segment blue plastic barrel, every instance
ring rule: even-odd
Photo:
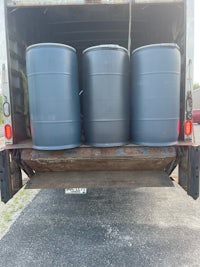
[[[29,97],[31,128],[32,138],[34,148],[44,150],[55,150],[71,148],[79,146],[81,133],[80,124],[80,111],[77,62],[76,50],[73,48],[65,45],[52,43],[40,43],[28,47],[26,57]]]
[[[126,49],[117,45],[100,45],[98,46],[90,47],[83,52],[83,113],[84,121],[85,143],[93,146],[106,147],[119,146],[128,143],[130,136],[130,105],[129,70],[129,57]]]
[[[131,79],[132,77],[131,118],[131,132],[132,142],[136,144],[152,146],[162,146],[173,145],[178,141],[179,129],[180,94],[180,69],[181,65],[180,52],[178,46],[175,44],[153,44],[155,45],[150,45],[139,48],[133,51],[131,60],[132,72]]]

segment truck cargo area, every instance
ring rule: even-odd
[[[26,67],[25,52],[27,47],[36,43],[46,42],[61,43],[69,45],[76,49],[79,61],[80,87],[80,92],[82,88],[81,77],[81,55],[83,50],[91,46],[103,44],[117,44],[132,50],[141,46],[156,43],[177,43],[181,49],[182,59],[184,63],[184,2],[178,1],[163,3],[156,1],[148,4],[144,1],[139,1],[130,5],[128,1],[113,1],[112,4],[103,4],[99,1],[95,4],[81,4],[77,5],[37,6],[20,6],[20,1],[18,6],[8,5],[6,10],[7,14],[7,21],[8,56],[9,78],[11,99],[13,134],[13,145],[28,138],[29,132],[29,128],[27,116],[25,109],[26,104],[22,74],[22,72],[26,73]]]

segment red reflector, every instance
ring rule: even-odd
[[[11,139],[12,137],[12,127],[8,124],[4,126],[6,127],[4,128],[5,132],[5,136],[7,139]]]
[[[180,121],[179,119],[177,126],[177,133],[180,134],[180,130],[181,124],[180,126]]]
[[[192,121],[188,120],[185,122],[185,134],[187,135],[191,135],[192,134],[193,126]]]

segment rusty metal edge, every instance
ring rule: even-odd
[[[5,4],[9,7],[22,7],[41,6],[49,6],[68,5],[82,5],[101,4],[107,4],[105,5],[112,4],[129,4],[130,1],[128,0],[97,0],[99,1],[93,0],[88,1],[68,0],[22,0],[8,0]],[[134,3],[137,4],[154,4],[173,3],[179,3],[184,1],[182,0],[135,0]]]
[[[49,188],[77,188],[81,187],[94,188],[106,188],[110,187],[119,188],[127,188],[150,187],[173,187],[174,185],[170,179],[167,174],[161,171],[91,171],[89,172],[41,172],[37,173],[31,178],[26,187],[27,189],[31,189],[42,188],[40,189]]]

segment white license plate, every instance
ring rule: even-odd
[[[87,194],[87,188],[68,188],[66,189],[65,190],[65,194]]]

